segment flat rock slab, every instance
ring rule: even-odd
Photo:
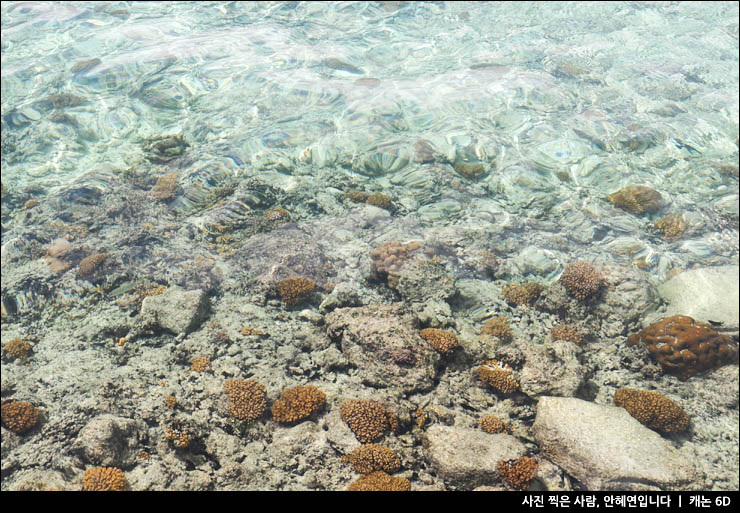
[[[657,433],[642,425],[622,408],[597,404],[573,398],[547,396],[539,399],[533,430],[536,441],[545,456],[591,490],[676,490],[689,489],[696,478],[693,464]]]
[[[422,440],[426,458],[446,484],[456,489],[471,490],[479,486],[490,485],[499,481],[497,465],[500,460],[518,459],[526,454],[526,447],[510,434],[489,434],[480,429],[435,424],[430,426],[425,432]]]
[[[141,317],[145,322],[158,325],[163,329],[170,331],[178,335],[187,333],[196,329],[208,313],[209,307],[208,299],[204,291],[200,290],[186,291],[180,287],[172,286],[162,293],[144,298],[142,302]]]
[[[663,317],[675,315],[686,315],[702,322],[714,321],[723,323],[719,329],[736,330],[740,327],[740,309],[739,266],[719,266],[687,271],[683,272],[667,281],[658,288],[659,295],[670,305]]]

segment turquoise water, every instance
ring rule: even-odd
[[[401,204],[433,223],[489,211],[565,208],[552,217],[563,218],[571,208],[582,208],[596,222],[617,223],[620,232],[637,232],[645,228],[630,216],[614,221],[601,198],[627,185],[642,184],[660,190],[674,211],[689,215],[689,225],[707,223],[696,207],[708,207],[730,219],[738,217],[737,172],[721,173],[722,166],[737,166],[738,96],[738,12],[735,3],[585,3],[547,4],[346,2],[332,3],[7,3],[2,6],[2,174],[5,187],[41,186],[53,192],[104,166],[120,172],[148,165],[144,148],[149,139],[179,133],[191,147],[187,166],[217,166],[220,178],[258,175],[290,188],[298,175],[328,180],[337,175],[402,193]],[[642,237],[605,241],[666,274],[670,268],[688,266],[729,249],[703,236],[678,252],[689,256],[659,254]],[[486,190],[469,203],[450,198],[414,160],[420,140],[433,149],[437,160],[457,167],[470,186]],[[81,104],[55,107],[50,95],[74,95]]]
[[[252,376],[267,383],[271,402],[282,388],[314,380],[327,394],[334,414],[341,398],[374,394],[327,349],[324,314],[336,307],[412,301],[414,295],[371,277],[370,253],[385,243],[423,241],[424,254],[445,268],[438,289],[456,293],[414,312],[421,326],[448,327],[470,341],[479,335],[483,320],[504,313],[513,319],[516,344],[544,344],[562,312],[510,307],[500,294],[506,284],[533,281],[547,287],[576,259],[606,270],[610,299],[567,319],[592,336],[577,358],[551,351],[593,381],[573,388],[595,403],[610,404],[615,387],[644,385],[682,398],[697,424],[693,440],[682,447],[684,456],[699,460],[705,487],[737,489],[737,433],[724,435],[737,421],[737,393],[713,382],[708,391],[647,370],[623,343],[660,304],[655,287],[684,270],[738,264],[739,11],[737,2],[2,2],[2,338],[30,338],[36,354],[27,367],[3,359],[3,392],[45,407],[49,444],[8,463],[8,477],[36,468],[78,475],[82,467],[66,460],[73,439],[94,414],[109,411],[149,423],[149,441],[160,439],[159,425],[199,431],[203,441],[214,423],[234,440],[208,445],[223,463],[244,465],[241,445],[273,438],[272,426],[261,420],[250,434],[234,435],[216,405],[225,377]],[[435,419],[469,418],[499,408],[528,430],[535,413],[518,404],[488,402],[461,377],[472,373],[458,361],[439,373],[443,387],[403,399],[405,409],[445,403],[450,409]],[[143,298],[174,286],[203,291],[211,305],[210,317],[188,335],[145,331],[139,324]],[[292,481],[293,466],[281,463],[269,478],[253,468],[254,488],[341,489],[351,480],[335,461],[328,476]],[[262,288],[294,272],[319,285],[311,305],[291,310]],[[178,465],[165,460],[160,481],[140,464],[128,476],[141,489],[199,489],[198,479],[179,481]],[[625,211],[606,198],[634,184],[658,191],[661,205],[647,212]],[[349,198],[359,191],[386,195],[392,206],[376,209]],[[213,358],[213,373],[184,377],[192,356]],[[212,482],[201,489],[240,489],[240,482],[205,469]],[[188,399],[175,414],[152,389]],[[419,462],[414,486],[442,484]],[[82,272],[82,259],[98,255],[103,263],[95,275]],[[317,460],[336,456],[337,441],[315,449]],[[159,178],[170,176],[177,187],[161,192]],[[682,229],[666,234],[661,228],[666,217]],[[159,466],[154,441],[143,445]],[[494,357],[473,348],[469,359]],[[183,424],[167,421],[186,411]]]

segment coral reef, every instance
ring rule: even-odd
[[[105,253],[97,253],[89,256],[85,258],[79,263],[77,276],[80,278],[85,279],[90,277],[100,265],[103,261],[109,257],[109,254]]]
[[[85,471],[82,482],[83,491],[124,491],[128,484],[126,477],[122,470],[114,467],[93,467]]]
[[[0,406],[0,420],[5,427],[18,434],[24,433],[35,427],[38,422],[40,415],[40,410],[28,402],[11,400],[2,403]]]
[[[569,325],[563,324],[557,324],[551,329],[550,333],[553,340],[559,340],[577,343],[581,343],[583,339],[582,335],[573,327]]]
[[[508,430],[506,424],[502,420],[497,417],[493,416],[483,416],[478,422],[478,426],[486,432],[491,434],[502,433],[506,433]]]
[[[171,395],[167,395],[165,398],[165,403],[168,408],[173,409],[174,409],[177,404],[177,400],[175,396]]]
[[[175,197],[178,185],[179,176],[177,172],[174,172],[166,175],[160,176],[151,191],[154,198],[160,200],[169,200]]]
[[[297,386],[284,390],[280,397],[272,406],[272,416],[275,421],[283,423],[292,423],[301,421],[306,419],[312,414],[320,409],[325,403],[326,399],[326,395],[315,387],[310,385],[305,386]]]
[[[403,244],[396,241],[392,241],[383,244],[370,252],[371,264],[371,268],[374,276],[379,279],[388,281],[389,288],[396,288],[398,281],[398,274],[401,268],[411,257],[414,252],[423,247],[423,243],[416,241]]]
[[[452,332],[434,328],[422,329],[420,333],[421,337],[430,343],[435,350],[444,355],[452,353],[457,346],[458,348],[458,343],[456,335]]]
[[[529,283],[515,284],[508,284],[503,288],[502,293],[507,302],[518,306],[529,305],[535,301],[541,294],[544,288],[542,285],[534,282],[527,282]]]
[[[230,414],[240,420],[247,422],[252,422],[261,417],[264,413],[266,409],[266,387],[262,384],[253,379],[248,380],[240,379],[231,379],[226,381],[224,386],[224,390],[227,395],[229,403]]]
[[[340,407],[340,417],[347,423],[354,434],[360,443],[370,443],[382,438],[388,429],[395,431],[398,429],[398,423],[396,415],[392,412],[388,410],[379,403],[371,400],[358,400],[346,400]]]
[[[276,222],[288,222],[291,218],[289,213],[286,209],[279,207],[273,207],[264,212],[263,217],[269,221]]]
[[[685,380],[704,371],[737,361],[738,357],[738,345],[731,337],[718,333],[708,324],[697,322],[689,316],[677,315],[665,318],[628,337],[628,345],[646,344],[650,353],[661,365],[665,373],[677,376],[680,380]]]
[[[20,359],[25,360],[29,355],[32,349],[31,344],[27,341],[20,338],[14,338],[9,341],[5,344],[4,349],[9,359]]]
[[[634,214],[652,213],[656,212],[661,208],[662,202],[662,197],[659,192],[649,187],[640,185],[636,185],[623,188],[618,191],[607,196],[606,199],[617,207]]]
[[[143,145],[145,156],[150,162],[162,164],[166,163],[184,154],[186,148],[190,146],[183,138],[182,134],[162,136],[154,137]]]
[[[681,432],[689,426],[689,418],[686,412],[674,401],[657,392],[645,391],[626,388],[622,388],[615,393],[613,399],[615,405],[625,408],[629,414],[642,424],[652,429],[665,433]]]
[[[392,202],[390,196],[380,193],[379,193],[369,195],[365,200],[365,203],[371,205],[388,210],[392,208]]]
[[[503,317],[496,317],[487,321],[481,329],[481,334],[497,337],[505,342],[511,340],[512,336],[512,332],[507,318]]]
[[[283,302],[288,306],[292,306],[302,302],[307,299],[316,288],[316,284],[312,281],[305,278],[297,277],[292,277],[281,280],[278,285],[278,291]]]
[[[501,363],[496,360],[488,360],[480,367],[476,369],[476,373],[481,380],[501,393],[508,394],[515,392],[519,387],[518,383],[511,377],[513,370],[505,364]]]
[[[410,483],[407,479],[400,477],[392,476],[382,471],[377,471],[361,476],[347,487],[347,491],[410,491]]]
[[[211,363],[210,359],[204,356],[202,357],[197,357],[193,359],[191,365],[191,369],[196,372],[204,372],[210,367]]]
[[[344,193],[343,196],[345,198],[356,203],[364,203],[369,196],[366,192],[358,190],[351,190]]]
[[[686,222],[680,214],[669,214],[656,221],[655,228],[659,230],[663,239],[670,242],[678,239],[681,237],[687,226]]]
[[[398,471],[401,465],[400,457],[392,450],[386,447],[375,444],[366,444],[355,448],[351,454],[343,456],[343,461],[351,463],[355,471],[362,474],[368,474],[377,471],[383,471],[391,474]]]
[[[568,292],[580,300],[585,300],[597,293],[602,286],[603,282],[603,276],[590,264],[583,261],[577,261],[569,264],[563,272],[559,280]]]
[[[506,483],[516,490],[527,490],[537,475],[538,465],[537,461],[533,458],[525,456],[515,460],[498,461],[497,468],[498,472]]]

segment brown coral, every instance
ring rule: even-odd
[[[168,200],[174,198],[178,187],[178,181],[179,177],[177,171],[169,174],[159,177],[151,191],[154,198],[160,200]]]
[[[18,434],[24,433],[32,429],[38,422],[40,415],[40,411],[29,402],[11,400],[0,404],[0,420],[5,427]]]
[[[480,379],[490,386],[504,394],[510,394],[518,390],[519,386],[517,382],[512,377],[512,369],[505,364],[501,363],[496,360],[488,360],[480,367],[476,369],[476,373]]]
[[[382,280],[388,280],[389,285],[393,288],[392,284],[397,283],[397,279],[399,272],[403,266],[412,256],[415,251],[423,247],[422,243],[417,241],[403,244],[396,241],[392,241],[386,243],[371,251],[370,255],[372,272],[375,277]]]
[[[493,416],[484,416],[479,420],[478,424],[485,432],[493,434],[500,433],[505,433],[508,431],[506,425],[502,420],[497,417]]]
[[[525,456],[516,460],[502,460],[498,462],[497,467],[498,472],[506,483],[516,490],[522,491],[528,489],[537,475],[538,465],[537,461],[533,458]]]
[[[366,192],[357,190],[351,190],[344,193],[343,197],[352,201],[356,203],[364,203],[369,196]]]
[[[280,207],[274,207],[264,212],[263,216],[269,221],[276,222],[286,222],[290,220],[290,216],[289,212],[285,209]]]
[[[400,457],[392,450],[386,447],[374,444],[366,444],[355,448],[351,454],[342,457],[343,460],[352,464],[355,471],[362,474],[366,474],[378,471],[383,471],[391,474],[398,471],[401,465]]]
[[[481,330],[481,334],[483,334],[497,337],[505,342],[511,340],[512,336],[512,332],[507,318],[503,317],[497,317],[487,321]]]
[[[275,421],[283,423],[292,423],[302,421],[321,408],[325,403],[326,399],[326,395],[315,387],[308,384],[308,386],[298,386],[284,390],[280,398],[272,405],[272,416]]]
[[[636,185],[623,188],[616,192],[606,197],[609,202],[622,209],[634,214],[653,213],[658,211],[661,207],[662,203],[662,197],[659,192],[649,187],[640,185]]]
[[[97,253],[99,254],[94,254],[85,258],[79,263],[78,272],[78,278],[86,278],[92,275],[94,272],[106,258],[110,255],[106,253]]]
[[[266,407],[266,387],[262,384],[253,379],[248,380],[240,379],[230,379],[225,382],[224,389],[229,401],[230,413],[238,419],[247,422],[253,422],[264,414]]]
[[[670,214],[663,217],[655,223],[655,227],[660,231],[663,238],[667,241],[674,241],[680,238],[687,226],[686,222],[680,214]]]
[[[542,285],[534,282],[527,282],[529,283],[515,284],[509,284],[502,289],[502,294],[507,302],[519,306],[528,305],[534,302],[541,294],[544,288]]]
[[[347,423],[357,439],[362,443],[371,443],[383,437],[385,433],[389,428],[396,431],[398,426],[396,415],[383,407],[380,403],[370,400],[358,400],[347,400],[340,406],[340,417]]]
[[[371,205],[388,210],[392,208],[392,202],[390,197],[384,194],[377,193],[369,195],[365,200],[365,203]]]
[[[197,357],[192,360],[191,369],[195,371],[200,373],[206,371],[210,367],[211,363],[210,359],[204,356],[202,357]]]
[[[83,491],[123,491],[127,486],[127,480],[122,470],[114,467],[93,467],[85,471],[82,482]]]
[[[404,478],[390,475],[382,471],[378,471],[361,476],[347,487],[347,491],[410,491],[410,482]]]
[[[577,261],[569,264],[562,274],[559,280],[568,292],[580,300],[585,300],[597,293],[602,286],[603,282],[603,278],[599,272],[589,263],[582,261]]]
[[[563,324],[558,324],[553,327],[550,332],[551,336],[553,340],[559,340],[577,343],[581,343],[583,339],[582,335],[573,327],[569,325]]]
[[[278,287],[279,293],[282,300],[286,305],[291,306],[295,305],[307,299],[315,289],[316,285],[313,281],[299,277],[289,277],[279,282]]]
[[[669,433],[681,431],[687,428],[689,424],[689,418],[686,412],[676,402],[657,392],[646,391],[624,388],[617,391],[614,395],[613,400],[616,405],[625,408],[629,414],[642,424],[652,429],[665,433]]]
[[[431,344],[436,351],[444,355],[451,354],[458,345],[457,338],[455,334],[451,332],[434,328],[422,329],[420,333],[421,337]]]
[[[717,333],[709,324],[698,322],[687,316],[677,315],[663,319],[628,337],[628,345],[634,345],[641,342],[647,345],[650,353],[661,365],[665,372],[674,375],[683,380],[700,373],[738,360],[738,345],[731,337]]]
[[[9,341],[5,344],[4,349],[9,359],[15,359],[19,358],[25,360],[29,355],[31,351],[31,345],[28,341],[18,338],[14,338]]]

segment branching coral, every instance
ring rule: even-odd
[[[544,289],[542,285],[534,282],[527,282],[529,283],[515,284],[508,284],[503,288],[502,293],[507,302],[518,306],[529,305],[535,301],[540,295]]]
[[[457,338],[455,334],[451,332],[434,328],[422,329],[420,333],[421,337],[431,344],[436,351],[444,355],[451,354],[458,345]]]
[[[649,428],[665,433],[670,433],[685,430],[689,424],[689,418],[686,412],[677,403],[657,392],[646,391],[624,388],[615,392],[613,400],[616,405],[625,408],[630,415]]]
[[[85,471],[82,482],[84,491],[121,491],[125,489],[128,484],[125,476],[122,470],[114,467],[93,467]]]
[[[504,394],[509,394],[515,392],[519,387],[518,383],[512,378],[512,369],[506,365],[495,360],[489,360],[476,370],[476,373],[480,379],[490,386]]]
[[[366,444],[355,448],[351,454],[342,457],[343,460],[352,464],[355,471],[359,473],[366,474],[377,471],[383,471],[390,474],[396,472],[400,469],[401,463],[400,457],[393,451],[386,447],[374,444]]]
[[[348,486],[347,491],[410,491],[410,482],[404,478],[390,475],[382,471],[377,471],[361,476]]]
[[[283,423],[292,423],[304,420],[324,405],[326,400],[326,395],[315,387],[310,385],[306,386],[298,386],[286,389],[278,400],[272,405],[272,416],[275,421]]]
[[[396,415],[385,408],[380,403],[369,400],[358,400],[347,400],[340,406],[340,417],[347,423],[357,439],[362,443],[371,443],[381,438],[389,428],[395,431],[398,429],[398,423]]]
[[[585,300],[597,293],[602,286],[603,282],[603,278],[599,272],[589,263],[581,261],[577,261],[568,265],[562,274],[559,281],[568,291],[571,294],[580,300]]]
[[[229,401],[230,413],[238,419],[247,422],[252,422],[262,416],[266,409],[266,387],[255,380],[231,379],[225,382],[224,389]]]
[[[286,305],[291,306],[295,305],[307,299],[315,289],[316,285],[313,281],[299,277],[289,277],[279,282],[278,287],[279,293],[282,300]]]
[[[533,458],[525,456],[516,460],[499,461],[497,465],[497,470],[505,482],[516,490],[525,490],[530,487],[537,474],[538,465],[537,461]]]
[[[24,433],[30,430],[39,422],[40,411],[30,403],[22,401],[9,400],[11,401],[3,402],[0,406],[0,418],[3,425],[12,431],[18,434]]]

